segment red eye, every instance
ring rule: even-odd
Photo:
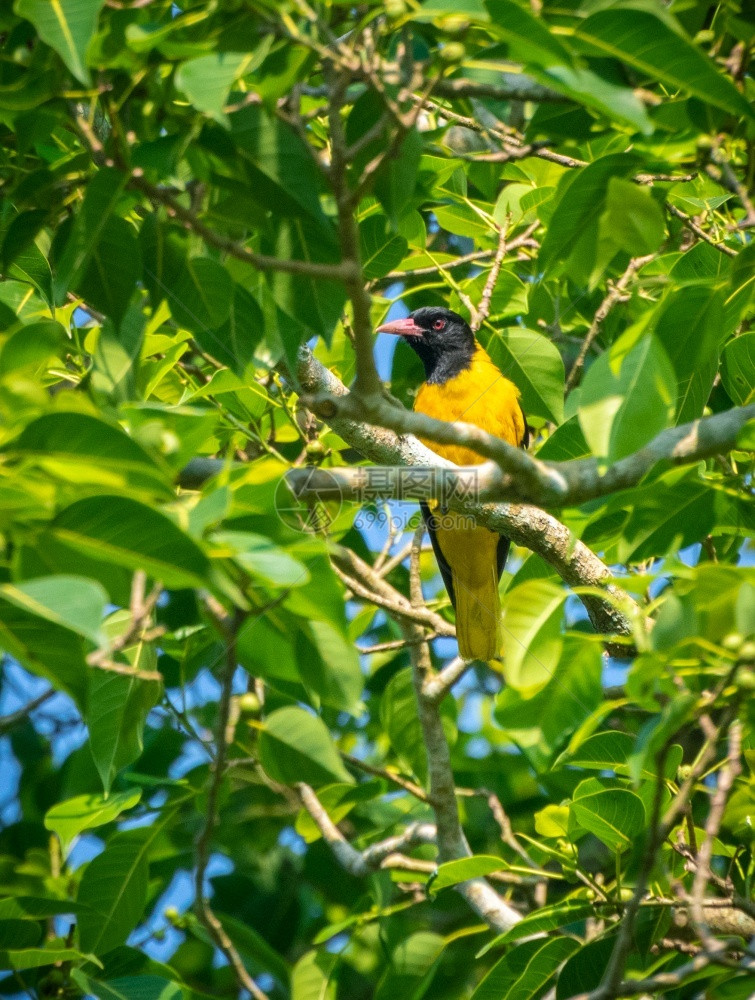
[[[433,329],[440,331],[445,327],[445,321],[442,319],[438,319],[433,322]]]

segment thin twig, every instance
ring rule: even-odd
[[[0,718],[0,735],[4,735],[17,725],[27,720],[30,714],[55,695],[57,691],[50,689],[35,698],[14,712]]]
[[[191,210],[184,207],[176,198],[173,193],[148,182],[144,177],[134,173],[130,182],[131,187],[144,193],[151,202],[165,206],[172,215],[184,224],[186,228],[200,236],[206,243],[253,267],[259,271],[270,272],[276,271],[313,278],[345,281],[351,279],[354,273],[352,264],[347,261],[337,264],[320,263],[315,261],[277,258],[257,253],[249,249],[242,244],[210,228],[198,218]]]
[[[508,249],[506,240],[507,232],[507,225],[500,226],[498,244],[494,259],[487,277],[480,301],[473,315],[471,326],[474,332],[478,331],[489,316],[492,302],[492,297],[500,272],[503,261]]]
[[[351,766],[366,773],[383,779],[396,785],[423,802],[428,801],[427,794],[420,786],[396,773],[366,762],[350,754],[342,752],[341,756],[344,761]]]
[[[715,249],[731,257],[737,256],[737,251],[723,243],[715,240],[704,230],[688,215],[670,202],[666,202],[666,206],[670,213],[681,220],[685,226],[693,232],[697,237],[710,245]]]
[[[632,259],[621,277],[611,286],[609,291],[597,309],[590,327],[583,341],[577,357],[569,373],[565,387],[566,394],[573,388],[580,376],[586,357],[606,318],[616,304],[624,299],[624,293],[632,277],[647,263],[654,259],[654,255],[646,255]]]
[[[727,758],[719,773],[717,787],[713,797],[705,828],[705,837],[696,857],[696,867],[691,894],[690,908],[697,935],[708,953],[723,949],[723,945],[712,937],[704,911],[704,897],[711,874],[711,864],[714,848],[714,844],[735,779],[741,771],[740,755],[741,751],[742,729],[739,721],[735,720],[731,725],[729,732],[729,741]]]

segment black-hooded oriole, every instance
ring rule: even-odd
[[[526,447],[528,433],[516,386],[502,374],[476,339],[469,325],[456,313],[441,307],[425,307],[412,312],[409,317],[383,324],[377,331],[402,336],[423,362],[426,379],[416,394],[414,410],[445,421],[462,421],[475,425],[513,445]],[[456,629],[460,655],[466,659],[490,660],[501,653],[499,581],[511,545],[508,539],[482,526],[469,525],[467,515],[440,511],[436,505],[422,503],[422,510],[443,579],[456,613]],[[423,441],[435,453],[459,465],[473,465],[485,461],[480,455],[464,447]]]

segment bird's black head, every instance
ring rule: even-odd
[[[402,336],[418,355],[423,363],[427,382],[441,384],[470,367],[476,344],[474,336],[467,322],[456,313],[446,308],[430,306],[417,309],[406,318],[389,322],[379,327],[377,331]]]

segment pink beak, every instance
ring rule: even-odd
[[[411,316],[386,323],[377,328],[377,332],[385,333],[402,336],[422,336],[425,331],[412,320]]]

